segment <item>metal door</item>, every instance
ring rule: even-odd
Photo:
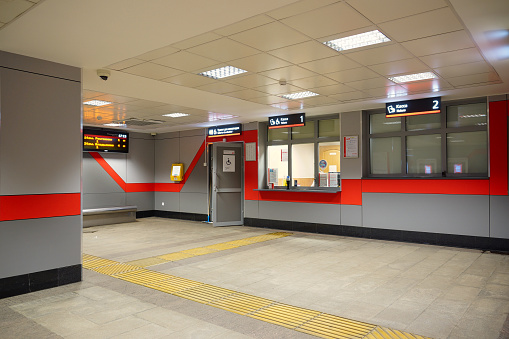
[[[243,199],[244,195],[243,178],[243,143],[214,143],[212,149],[212,218],[213,226],[243,225]]]

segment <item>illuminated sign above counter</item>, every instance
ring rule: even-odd
[[[297,114],[285,115],[269,117],[269,129],[279,128],[292,127],[304,126],[305,124],[305,113],[299,113]]]
[[[83,129],[83,151],[108,152],[124,153],[128,153],[129,149],[129,134],[126,132],[116,130],[94,129]]]
[[[440,113],[441,111],[441,97],[432,97],[434,98],[429,98],[396,102],[386,103],[386,118],[394,117],[398,117],[418,115]]]
[[[234,135],[240,135],[242,131],[242,125],[240,124],[231,124],[227,125],[209,127],[208,130],[208,136],[211,137],[229,136]]]

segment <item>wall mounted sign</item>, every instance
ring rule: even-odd
[[[233,154],[224,154],[223,157],[223,172],[235,172],[235,155]]]
[[[358,158],[359,154],[358,153],[358,136],[346,136],[345,135],[343,144],[344,150],[344,158]]]
[[[418,115],[440,113],[441,111],[441,97],[432,97],[434,98],[429,98],[396,102],[386,103],[386,118],[397,117]]]
[[[227,125],[209,127],[208,130],[208,136],[211,137],[220,137],[224,136],[241,135],[242,131],[242,125],[240,124],[231,124]]]
[[[285,115],[269,117],[269,129],[279,128],[292,127],[304,126],[305,124],[305,113],[299,113],[297,114]]]
[[[100,152],[107,152],[128,153],[129,149],[129,134],[126,132],[116,130],[98,129],[87,129],[83,128],[83,151]]]

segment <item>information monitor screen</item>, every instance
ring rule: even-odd
[[[83,128],[83,151],[92,152],[104,152],[127,153],[129,152],[129,133],[117,130],[95,129]]]

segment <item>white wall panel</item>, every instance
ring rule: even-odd
[[[449,195],[427,194],[400,194],[378,193],[363,193],[362,197],[363,203],[363,226],[376,228],[402,230],[461,235],[489,237],[489,197],[478,195]]]

